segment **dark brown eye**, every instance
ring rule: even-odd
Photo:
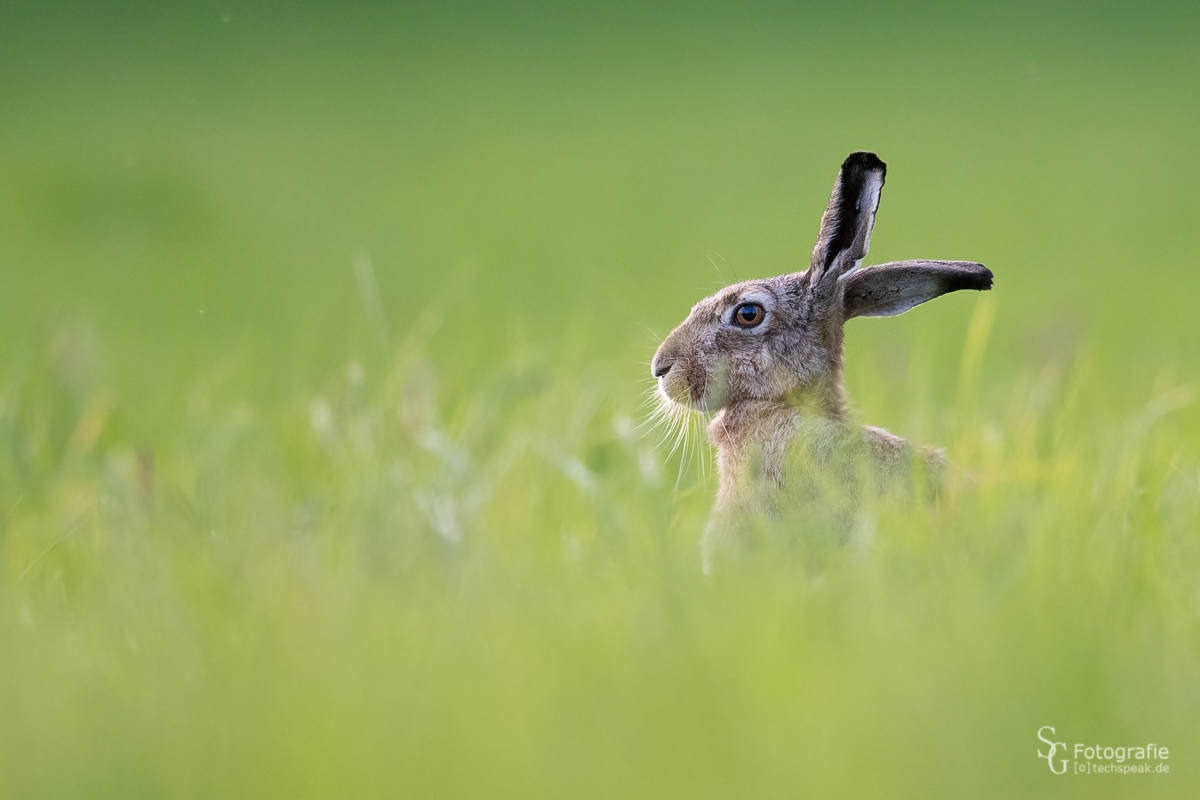
[[[762,323],[765,318],[765,311],[761,305],[749,303],[740,306],[735,310],[733,318],[736,325],[745,328],[752,328]]]

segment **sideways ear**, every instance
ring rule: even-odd
[[[886,173],[886,165],[873,152],[859,151],[848,156],[842,166],[834,186],[830,202],[822,218],[820,232],[812,255],[811,268],[814,279],[840,277],[856,267],[868,252],[871,233]]]
[[[863,316],[893,316],[904,312],[920,304],[946,293],[965,289],[990,290],[993,282],[993,273],[981,264],[969,262],[929,261],[914,260],[888,263],[860,270],[846,278],[844,295],[845,319]]]

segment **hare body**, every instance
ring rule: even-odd
[[[843,381],[843,324],[854,316],[893,316],[942,294],[962,289],[991,289],[992,272],[974,262],[907,261],[862,268],[887,167],[873,153],[856,152],[842,163],[807,271],[732,285],[696,304],[686,319],[660,345],[651,364],[662,403],[713,414],[707,433],[717,449],[719,485],[714,514],[704,541],[705,564],[721,543],[738,538],[747,518],[777,515],[784,504],[830,485],[843,488],[842,499],[850,508],[867,482],[877,490],[906,482],[915,462],[935,474],[944,462],[939,450],[917,449],[883,429],[851,423]]]

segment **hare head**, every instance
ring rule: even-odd
[[[845,412],[842,382],[843,324],[855,316],[894,316],[943,294],[963,289],[987,290],[992,286],[992,273],[980,263],[939,261],[904,261],[863,268],[887,167],[873,152],[854,152],[842,163],[807,271],[735,284],[695,304],[687,318],[662,343],[650,364],[661,396],[672,404],[711,413],[748,401],[814,402],[822,414],[840,420]]]

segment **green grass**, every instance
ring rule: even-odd
[[[1197,272],[1188,237],[1197,211],[1194,10],[920,8],[595,10],[530,7],[318,9],[82,7],[63,15],[8,6],[0,32],[0,402],[0,797],[1190,797],[1200,791],[1200,437]],[[705,447],[671,455],[637,428],[654,343],[720,282],[802,267],[840,158],[857,147],[875,148],[890,165],[870,259],[977,258],[997,273],[990,296],[951,295],[897,319],[852,321],[847,342],[849,391],[863,419],[946,451],[975,478],[928,505],[881,504],[870,549],[829,547],[820,531],[772,530],[748,556],[704,578],[697,548],[716,486]],[[1036,733],[1048,724],[1068,743],[1169,746],[1170,775],[1050,775]],[[359,283],[355,262],[369,264],[378,287]]]

